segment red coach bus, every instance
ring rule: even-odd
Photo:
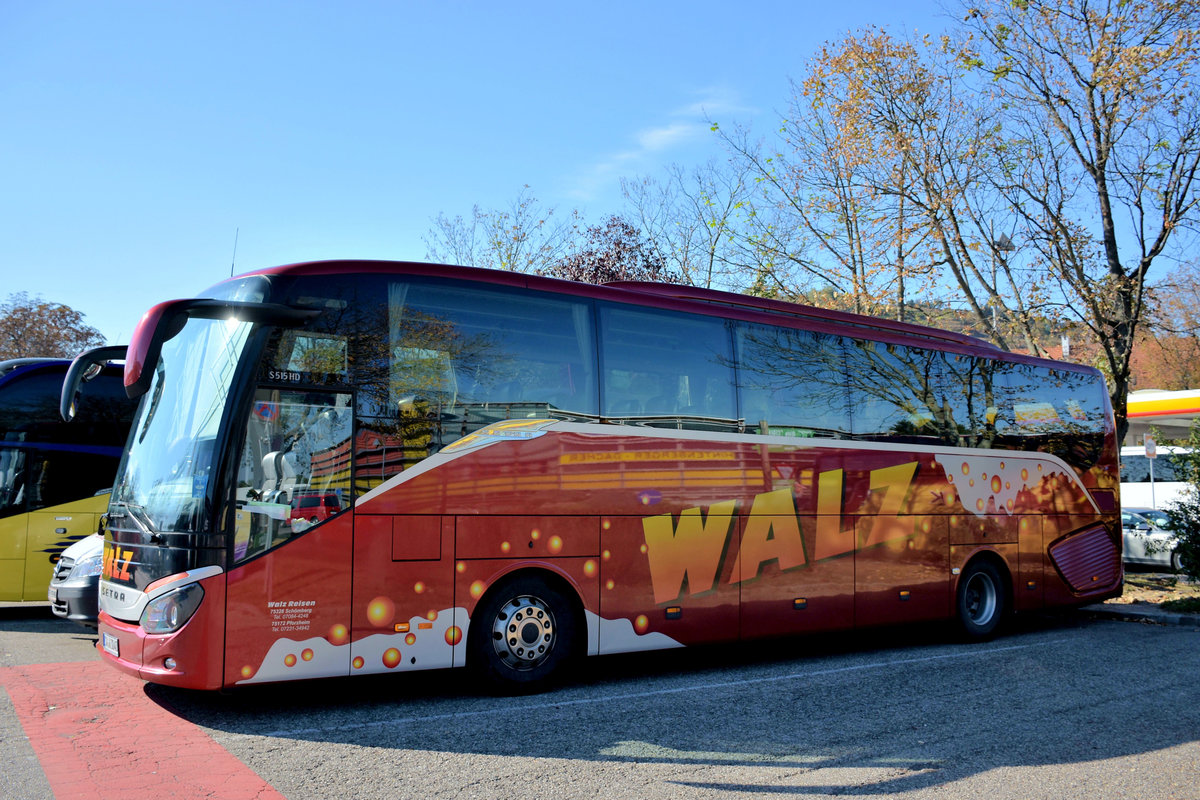
[[[414,263],[319,262],[268,269],[222,282],[198,298],[162,303],[145,314],[129,348],[125,380],[130,395],[144,395],[112,496],[101,589],[100,646],[109,663],[152,682],[207,689],[260,682],[471,665],[485,680],[514,687],[542,684],[575,657],[926,620],[955,619],[968,637],[987,638],[1008,612],[1094,602],[1122,591],[1117,442],[1103,379],[1094,369],[1013,355],[969,337],[916,326],[688,287],[632,283],[594,286],[518,274]],[[321,515],[293,513],[317,502]]]

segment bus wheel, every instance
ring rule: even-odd
[[[556,676],[575,650],[576,631],[571,606],[567,598],[539,578],[526,576],[501,585],[491,592],[476,609],[471,619],[468,654],[472,667],[494,688],[510,692],[530,691],[544,688]]]
[[[1172,552],[1171,557],[1171,568],[1173,572],[1178,574],[1183,572],[1182,557],[1180,552],[1177,550]]]
[[[1007,595],[1004,582],[998,569],[989,561],[976,561],[964,571],[959,580],[956,604],[959,624],[964,635],[971,640],[987,639],[994,634],[1001,621],[1007,605]]]

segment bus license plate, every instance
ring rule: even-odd
[[[104,651],[115,657],[119,657],[119,638],[104,631],[102,634],[102,647]]]

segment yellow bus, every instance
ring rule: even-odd
[[[98,364],[75,399],[75,420],[66,423],[60,414],[61,387],[72,361],[65,359],[31,358],[0,361],[0,601],[45,601],[55,562],[65,547],[97,530],[99,517],[107,508],[109,495],[136,403],[125,397],[120,366]]]

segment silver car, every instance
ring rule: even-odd
[[[66,548],[57,562],[48,589],[48,597],[52,612],[58,617],[70,620],[88,628],[96,628],[98,613],[99,583],[102,568],[104,537],[99,534],[92,534]]]
[[[1176,549],[1177,540],[1173,532],[1166,527],[1170,523],[1164,511],[1148,508],[1134,507],[1122,509],[1122,523],[1124,546],[1124,561],[1129,564],[1147,565],[1170,569],[1175,572],[1181,572],[1180,556]]]

